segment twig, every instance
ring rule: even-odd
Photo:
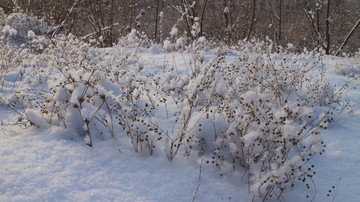
[[[312,184],[313,182],[314,190],[314,194],[312,200],[311,198],[311,202],[314,201],[315,198],[317,193],[316,185],[313,179],[311,179]]]
[[[202,166],[204,158],[202,158],[200,165],[199,171],[199,175],[198,180],[199,178],[199,184],[197,186],[195,191],[193,195],[192,202],[194,202],[196,199],[197,194],[200,186],[201,184],[200,185],[202,170]]]
[[[337,183],[336,190],[333,197],[332,202],[336,201],[335,200],[336,194],[337,196],[339,184],[341,180],[341,178],[339,178]]]

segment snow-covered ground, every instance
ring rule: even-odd
[[[243,174],[236,172],[222,177],[214,166],[206,164],[205,160],[178,156],[171,162],[159,153],[152,156],[133,152],[132,144],[126,144],[118,139],[109,139],[102,141],[96,141],[93,147],[88,147],[76,132],[57,127],[32,127],[24,129],[17,125],[2,125],[0,135],[0,201],[252,201],[252,195],[248,191],[247,183],[240,180]],[[314,160],[316,174],[313,180],[316,188],[306,189],[305,185],[299,184],[291,191],[285,193],[283,198],[287,201],[359,201],[360,177],[360,110],[360,89],[354,89],[344,95],[355,104],[352,115],[345,113],[335,115],[335,122],[331,124],[327,130],[322,131],[327,146],[326,151],[322,156],[317,156]],[[191,56],[182,54],[155,54],[149,52],[139,54],[139,60],[146,67],[152,67],[155,72],[168,60],[177,62],[173,67],[179,73],[191,67]],[[341,86],[348,78],[339,74],[335,69],[340,65],[359,68],[359,64],[353,64],[345,59],[328,57],[324,60],[328,67],[326,75],[330,83]],[[0,120],[6,123],[17,118],[17,114],[7,106],[0,106]],[[203,56],[205,62],[211,61],[212,54]],[[9,78],[8,82],[16,82],[17,78]],[[233,60],[236,55],[228,56],[228,60]],[[359,74],[350,74],[351,77],[359,77]]]
[[[99,142],[95,148],[91,148],[78,141],[70,140],[76,134],[69,134],[60,129],[46,129],[48,130],[13,131],[0,135],[0,152],[1,156],[0,181],[0,201],[191,201],[198,186],[200,183],[196,199],[202,201],[218,201],[231,199],[237,201],[249,201],[249,195],[246,191],[233,184],[226,179],[211,175],[204,167],[199,181],[199,166],[182,160],[171,162],[163,159],[138,155],[123,148],[120,153],[117,145],[112,141]],[[2,108],[2,112],[6,112],[6,109]]]

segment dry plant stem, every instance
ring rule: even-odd
[[[200,185],[202,170],[202,166],[204,159],[203,157],[200,163],[199,172],[198,181],[199,179],[199,184],[197,186],[192,198],[192,201],[194,202],[196,199],[198,192],[199,189],[201,184]]]

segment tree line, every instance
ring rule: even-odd
[[[326,53],[339,54],[346,52],[356,52],[360,47],[360,33],[359,29],[360,19],[360,1],[356,0],[196,0],[66,0],[0,0],[0,5],[6,13],[21,12],[40,18],[44,18],[49,24],[57,27],[52,34],[54,35],[60,33],[67,34],[71,33],[86,40],[97,40],[101,46],[112,46],[119,37],[127,35],[133,29],[142,32],[155,41],[161,42],[170,37],[169,33],[174,26],[178,31],[178,35],[194,40],[202,36],[212,40],[234,46],[239,40],[246,40],[257,39],[262,40],[271,39],[276,50],[282,47],[295,49],[300,51],[304,49],[323,49]]]

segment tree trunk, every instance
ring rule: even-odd
[[[279,0],[279,20],[278,35],[278,41],[279,45],[281,45],[282,33],[282,7],[283,1],[281,0]]]
[[[157,0],[156,12],[155,27],[154,35],[154,39],[157,40],[158,25],[159,12],[160,0]]]
[[[203,21],[206,8],[208,1],[209,0],[205,0],[204,5],[202,11],[200,22],[200,36],[204,35],[203,34]]]
[[[254,24],[256,20],[256,0],[253,0],[253,4],[252,17],[251,23],[248,33],[246,37],[246,40],[249,40]]]
[[[331,20],[330,15],[330,7],[331,3],[330,5],[331,0],[327,0],[327,13],[326,18],[327,16],[326,21],[326,40],[327,44],[326,49],[326,54],[329,54],[330,52],[330,36],[331,38],[330,31],[330,24]]]
[[[114,0],[111,0],[111,3],[110,14],[111,12],[110,16],[111,14],[110,19],[110,28],[108,36],[109,37],[108,42],[109,40],[109,44],[112,48],[113,44],[113,37],[114,39],[113,34],[114,36],[113,32],[114,30],[113,28],[115,23],[114,20],[114,14],[115,16],[114,7]]]

